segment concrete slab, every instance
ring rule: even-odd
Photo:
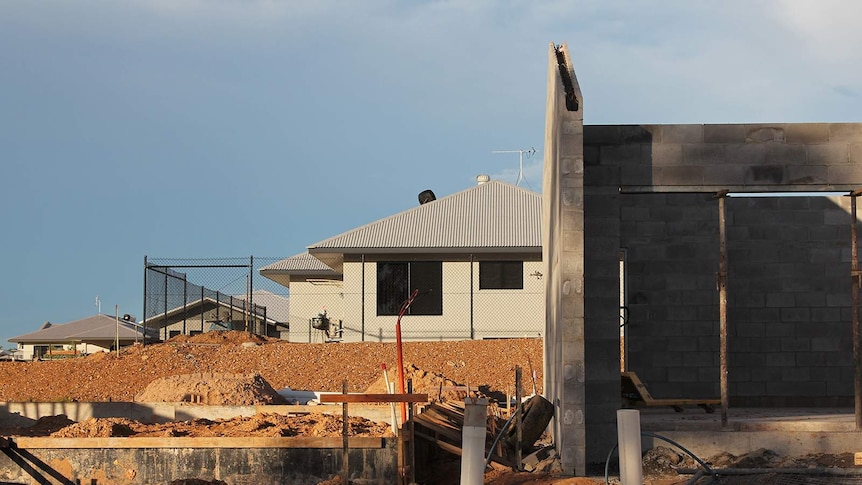
[[[675,441],[701,458],[707,458],[721,452],[728,452],[738,456],[764,447],[784,456],[802,456],[810,454],[829,454],[852,453],[862,451],[862,432],[856,431],[854,409],[844,408],[733,408],[728,410],[728,429],[723,431],[719,412],[709,414],[698,408],[688,408],[682,414],[669,409],[641,409],[641,430]],[[646,450],[659,446],[674,447],[660,438],[644,437],[641,446]]]

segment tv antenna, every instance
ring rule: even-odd
[[[518,186],[523,179],[527,183],[528,187],[532,189],[524,176],[523,169],[523,162],[524,154],[526,153],[528,158],[532,156],[536,152],[535,148],[531,147],[530,149],[506,150],[497,150],[490,152],[494,154],[511,153],[519,153],[519,170],[517,179],[515,185]]]

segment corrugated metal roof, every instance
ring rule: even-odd
[[[311,253],[340,252],[353,249],[482,249],[511,251],[516,248],[540,250],[542,242],[541,225],[541,195],[501,181],[490,181],[443,198],[424,204],[308,246]]]
[[[304,273],[319,272],[334,275],[338,274],[328,266],[306,251],[304,252],[276,262],[264,267],[259,270],[262,274],[266,272]]]
[[[132,340],[141,336],[141,330],[130,323],[120,320],[118,329],[116,318],[108,315],[100,314],[64,324],[54,324],[33,332],[9,339],[10,342],[31,343],[57,343],[87,341],[110,341],[115,339],[118,331],[120,340]]]

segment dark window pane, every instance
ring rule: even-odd
[[[443,315],[442,300],[442,262],[414,262],[410,264],[410,291],[418,289],[421,296],[414,301],[408,313],[415,315]]]
[[[398,262],[379,262],[377,265],[377,315],[397,315],[403,302],[408,298],[408,263]]]
[[[484,261],[479,263],[479,269],[480,289],[523,289],[523,261]]]

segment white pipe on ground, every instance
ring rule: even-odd
[[[642,485],[643,479],[641,444],[640,415],[638,410],[621,409],[617,411],[618,447],[620,475],[620,485]]]
[[[467,397],[465,401],[464,423],[462,433],[461,479],[459,485],[483,485],[484,481],[486,424],[488,399],[475,399]]]

